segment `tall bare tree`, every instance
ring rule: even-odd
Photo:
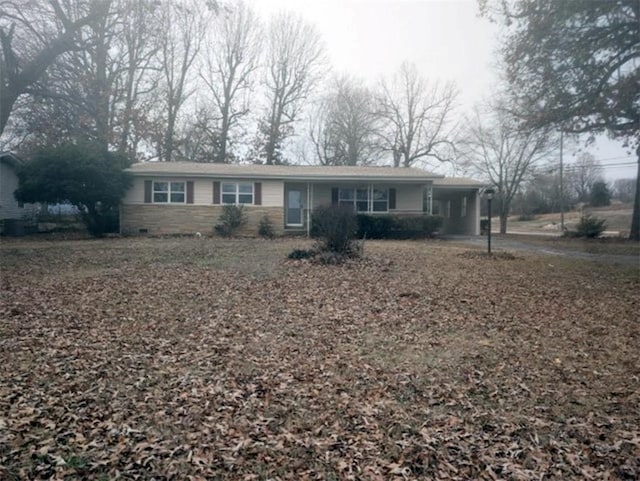
[[[221,12],[214,24],[213,34],[208,37],[204,54],[205,58],[204,67],[200,74],[213,98],[217,128],[215,135],[217,144],[216,154],[212,160],[220,163],[229,161],[229,151],[232,141],[232,132],[249,112],[249,104],[254,74],[259,66],[261,30],[256,14],[243,2],[239,0],[229,8]]]
[[[317,160],[324,165],[361,165],[371,163],[377,160],[381,152],[381,146],[379,140],[379,132],[380,122],[375,110],[375,100],[373,95],[361,82],[345,76],[341,76],[333,79],[328,93],[322,97],[311,117],[309,134]]]
[[[584,152],[579,155],[574,163],[567,166],[567,177],[568,183],[571,187],[576,197],[578,202],[587,202],[593,186],[596,181],[600,180],[602,176],[602,172],[600,164],[590,153]]]
[[[176,132],[179,113],[185,102],[193,93],[195,89],[193,81],[195,61],[198,57],[209,22],[213,13],[217,10],[216,6],[201,0],[185,0],[178,2],[165,0],[162,6],[162,23],[163,34],[159,51],[161,75],[161,98],[163,103],[161,115],[161,126],[156,145],[159,159],[165,161],[172,161],[176,146]]]
[[[14,2],[4,1],[0,6],[0,133],[3,133],[17,99],[22,95],[29,93],[29,89],[40,79],[50,65],[63,53],[81,47],[78,43],[78,34],[89,22],[105,15],[111,0],[78,1],[71,4],[54,0],[39,2]]]
[[[304,101],[321,76],[325,60],[324,46],[315,28],[300,17],[291,13],[284,13],[274,17],[269,26],[265,45],[266,53],[265,67],[266,71],[263,81],[263,85],[268,105],[260,121],[257,143],[258,156],[268,165],[282,162],[281,153],[282,143],[293,131],[293,123],[297,120]]]
[[[476,108],[473,117],[467,121],[468,129],[465,138],[461,145],[461,151],[472,169],[489,179],[495,188],[500,220],[500,233],[506,233],[508,217],[512,201],[525,177],[535,165],[556,151],[558,144],[557,140],[548,129],[524,130],[519,129],[517,120],[499,105],[492,105],[483,109]]]
[[[390,80],[386,79],[381,82],[379,96],[380,110],[378,115],[388,123],[383,135],[383,139],[386,149],[392,153],[394,166],[410,167],[418,162],[430,158],[440,161],[452,160],[453,135],[452,116],[457,95],[456,86],[451,83],[428,82],[418,71],[415,65],[403,61],[398,71]]]

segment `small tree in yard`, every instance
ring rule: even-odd
[[[78,208],[89,233],[98,238],[108,231],[117,228],[118,206],[131,182],[130,175],[122,170],[130,163],[124,155],[107,152],[99,145],[90,143],[65,144],[59,147],[42,149],[18,171],[18,188],[14,194],[18,201],[32,203],[38,202],[57,203],[69,203]]]
[[[341,207],[319,207],[314,212],[313,217],[314,229],[316,233],[322,240],[322,245],[321,250],[337,254],[343,256],[348,256],[355,255],[354,241],[357,229],[357,223],[356,216],[352,209]]]

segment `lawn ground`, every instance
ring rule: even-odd
[[[364,260],[335,267],[285,259],[292,248],[309,246],[304,240],[135,239],[56,241],[7,240],[0,244],[1,274],[0,347],[0,479],[222,479],[255,480],[304,479],[511,479],[516,480],[639,479],[640,469],[640,273],[634,268],[515,251],[515,257],[486,258],[479,250],[446,242],[366,242]]]

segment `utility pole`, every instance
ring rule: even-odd
[[[560,191],[560,200],[559,198],[560,210],[561,233],[564,234],[564,197],[563,174],[563,132],[561,129],[560,134],[560,167],[559,171]]]

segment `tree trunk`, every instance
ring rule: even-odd
[[[636,152],[638,159],[638,169],[636,177],[636,184],[634,200],[632,219],[631,227],[629,237],[629,239],[636,241],[640,241],[640,144],[636,150]]]
[[[507,228],[508,212],[501,212],[499,216],[500,220],[500,234],[506,234],[507,232]]]

